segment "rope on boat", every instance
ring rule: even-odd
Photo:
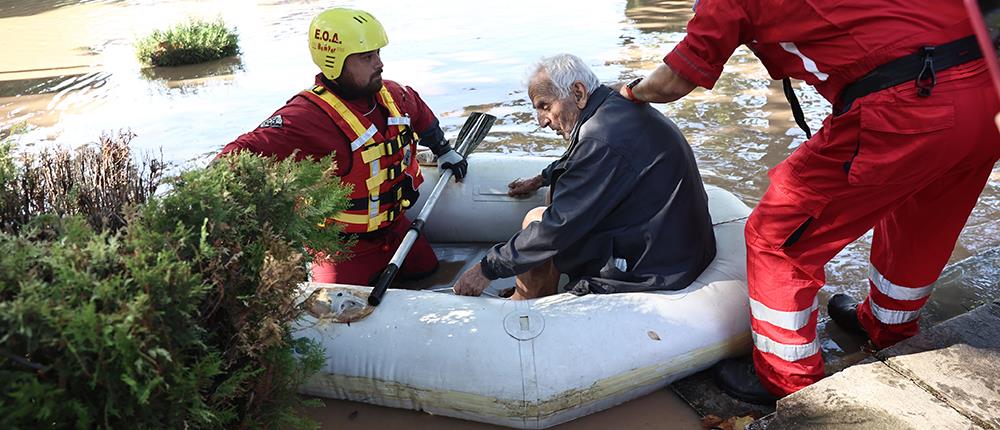
[[[713,224],[713,228],[715,226],[732,223],[748,220],[749,216],[745,216],[738,218]]]

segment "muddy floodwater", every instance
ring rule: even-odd
[[[225,144],[259,124],[290,97],[311,84],[316,70],[309,57],[305,33],[312,15],[334,4],[363,8],[373,13],[386,27],[390,42],[382,51],[386,77],[414,87],[441,119],[447,133],[454,134],[470,111],[487,111],[500,119],[480,151],[558,156],[566,147],[559,135],[537,128],[523,83],[527,67],[540,56],[569,51],[583,58],[604,82],[618,82],[648,74],[683,36],[692,1],[643,0],[578,2],[569,0],[512,0],[496,3],[457,1],[234,1],[132,0],[128,1],[6,0],[0,3],[0,136],[6,136],[13,125],[25,123],[29,129],[16,137],[23,151],[54,145],[78,145],[95,141],[101,133],[129,129],[139,136],[133,141],[140,149],[158,152],[177,166],[202,165]],[[805,140],[804,133],[795,126],[781,90],[746,48],[739,48],[713,91],[698,89],[678,103],[657,106],[678,124],[694,149],[705,182],[730,190],[753,207],[768,186],[766,172]],[[143,68],[136,61],[132,44],[138,37],[188,18],[221,18],[239,30],[242,55],[202,65],[155,69]],[[643,398],[573,424],[579,428],[607,428],[603,423],[616,423],[632,428],[698,427],[696,415],[668,391]],[[314,412],[327,423],[351,423],[358,428],[424,425],[429,428],[462,427],[471,423],[331,400],[326,408]],[[953,253],[952,262],[1000,245],[1000,171],[995,169]],[[833,292],[844,291],[861,298],[865,292],[870,234],[845,249],[827,266],[828,284],[819,295],[822,304]],[[959,278],[940,280],[924,315],[924,324],[933,324],[998,296],[991,288],[970,287]],[[851,360],[857,348],[832,328],[821,306],[820,334],[825,355],[834,367]],[[810,88],[798,87],[799,97],[813,131],[818,128],[831,106]]]

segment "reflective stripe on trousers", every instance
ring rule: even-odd
[[[918,300],[927,297],[931,292],[933,286],[929,285],[921,287],[906,287],[899,285],[893,283],[887,279],[875,268],[874,264],[870,264],[869,277],[870,280],[880,292],[896,300]]]
[[[876,346],[884,348],[919,332],[919,311],[929,298],[930,286],[943,269],[1000,153],[1000,138],[992,116],[1000,107],[995,97],[981,97],[981,88],[993,85],[982,64],[953,67],[939,74],[933,104],[911,92],[884,91],[868,95],[847,112],[824,121],[824,129],[769,171],[770,185],[746,224],[748,294],[762,306],[752,304],[751,326],[755,336],[754,364],[763,385],[774,394],[787,395],[818,381],[825,375],[820,347],[812,356],[816,327],[814,312],[807,316],[826,280],[824,266],[849,244],[874,228],[870,260],[877,269],[871,273],[869,297],[859,306],[858,320]],[[846,174],[844,160],[854,156]]]
[[[872,296],[868,304],[874,317],[884,324],[901,324],[916,320],[919,316],[923,302],[907,304],[908,308],[916,307],[919,309],[896,309],[897,301],[925,301],[931,293],[933,285],[928,285],[920,287],[907,287],[893,283],[878,271],[874,264],[870,264],[869,279],[871,283],[881,294]],[[880,299],[884,296],[892,300]]]
[[[794,331],[803,328],[809,321],[812,313],[818,309],[818,300],[814,299],[811,307],[800,311],[780,311],[769,308],[763,304],[751,298],[750,300],[751,314],[754,318],[774,325],[785,329]]]
[[[819,352],[819,345],[813,330],[811,339],[799,337],[806,343],[792,343],[784,342],[774,339],[780,333],[771,333],[759,324],[753,324],[752,334],[755,347],[762,352],[773,354],[786,361],[792,362],[797,361],[813,356]],[[751,297],[750,304],[752,318],[758,321],[762,321],[779,328],[793,332],[799,331],[808,325],[818,308],[818,301],[814,300],[811,306],[799,311],[783,311],[772,309]],[[796,337],[786,334],[781,337]]]
[[[790,362],[800,361],[813,356],[819,352],[819,345],[817,339],[813,339],[810,343],[798,345],[780,343],[771,339],[766,336],[753,332],[752,335],[755,348],[761,352],[772,354],[777,356],[783,360]]]

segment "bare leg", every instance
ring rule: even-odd
[[[516,288],[514,293],[511,297],[512,300],[522,300],[536,298],[556,294],[560,274],[550,259],[541,265],[517,276],[515,282]]]
[[[529,224],[536,221],[540,221],[544,212],[548,208],[545,206],[540,206],[528,211],[523,219],[522,224],[522,229],[526,228]]]
[[[523,300],[551,295],[556,293],[560,274],[550,259],[541,265],[527,272],[521,274],[516,277],[516,289],[514,293],[511,297],[512,300]],[[522,223],[522,229],[532,222],[540,220],[546,207],[537,207],[527,213]]]

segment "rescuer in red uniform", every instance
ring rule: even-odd
[[[716,368],[717,381],[728,393],[747,401],[767,403],[816,382],[825,375],[816,332],[818,292],[825,282],[824,265],[848,244],[874,227],[870,259],[869,296],[859,305],[846,295],[835,295],[827,305],[832,319],[844,328],[866,334],[875,347],[884,348],[917,333],[920,312],[1000,154],[1000,137],[992,120],[999,106],[962,2],[865,0],[772,2],[763,0],[700,0],[683,39],[650,76],[621,87],[621,93],[634,101],[669,102],[685,96],[696,86],[712,89],[729,57],[740,44],[750,47],[774,79],[793,78],[807,82],[834,105],[819,132],[769,172],[771,185],[747,222],[748,274],[754,363],[732,359]]]
[[[382,26],[369,12],[335,7],[318,14],[311,23],[308,36],[313,61],[320,69],[313,86],[297,94],[254,130],[241,136],[223,148],[221,154],[242,150],[269,156],[319,159],[334,152],[337,173],[344,183],[353,187],[349,208],[327,221],[342,224],[344,232],[357,235],[358,241],[344,261],[332,262],[319,258],[312,264],[312,281],[330,282],[366,285],[386,266],[410,224],[403,211],[417,200],[417,188],[423,180],[416,158],[416,142],[431,149],[438,158],[438,167],[451,169],[458,180],[465,176],[467,162],[445,140],[436,117],[413,89],[382,78],[380,49],[389,43]],[[400,277],[418,278],[436,271],[438,261],[426,238],[420,236],[401,267]]]

